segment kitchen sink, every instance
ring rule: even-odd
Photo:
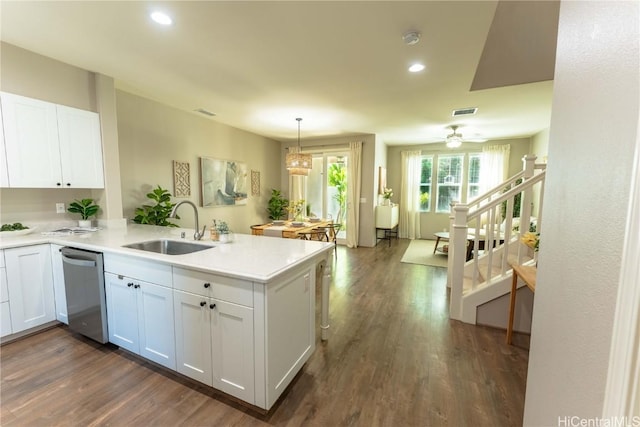
[[[123,247],[140,250],[170,255],[181,255],[213,248],[213,246],[195,243],[171,240],[162,239],[160,240],[156,240],[134,243],[126,245],[123,245]]]

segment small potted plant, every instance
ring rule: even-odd
[[[391,205],[391,198],[393,195],[393,190],[390,188],[384,188],[383,193],[383,204],[387,206]]]
[[[282,196],[281,191],[274,189],[272,189],[271,197],[268,202],[267,212],[269,213],[269,219],[274,220],[280,220],[286,217],[287,209],[289,201]]]
[[[80,214],[81,218],[78,225],[82,228],[92,228],[92,222],[91,217],[96,215],[99,209],[99,205],[95,204],[93,198],[86,198],[88,199],[75,200],[69,204],[68,212]]]
[[[224,221],[218,221],[217,226],[218,238],[221,243],[227,243],[232,241],[233,240],[233,236],[229,229],[228,224]]]

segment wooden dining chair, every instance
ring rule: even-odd
[[[303,240],[309,240],[322,241],[329,242],[329,238],[326,232],[321,230],[317,230],[313,230],[299,233],[299,238]]]
[[[312,230],[320,230],[324,232],[327,236],[329,242],[334,242],[334,249],[337,256],[337,235],[341,228],[342,228],[342,224],[332,223],[327,225],[315,228]]]

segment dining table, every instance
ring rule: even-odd
[[[300,235],[307,233],[318,227],[325,227],[333,223],[333,219],[315,219],[313,220],[309,220],[297,222],[295,221],[283,221],[282,223],[272,222],[260,225],[256,225],[251,227],[253,235],[261,235],[274,237],[291,238],[300,238]]]

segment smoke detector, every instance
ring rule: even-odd
[[[402,36],[404,43],[407,45],[413,45],[418,43],[420,39],[420,33],[416,31],[411,31],[406,33]]]

